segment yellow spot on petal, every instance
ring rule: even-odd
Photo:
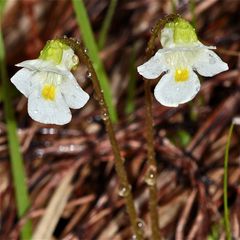
[[[184,69],[176,69],[175,74],[175,81],[178,82],[183,82],[188,80],[189,76],[189,70],[186,68],[182,68]]]
[[[50,84],[45,84],[43,88],[41,93],[43,98],[46,100],[49,100],[54,101],[55,99],[56,91],[56,87],[54,85]]]

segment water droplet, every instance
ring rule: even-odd
[[[76,147],[74,144],[70,144],[69,149],[70,153],[71,152],[75,151]]]
[[[91,78],[92,77],[92,73],[91,72],[87,72],[87,78]]]
[[[137,238],[136,234],[135,236],[134,234],[131,238],[131,240],[136,240]]]
[[[87,53],[88,51],[88,49],[86,47],[84,50],[84,53]]]
[[[68,147],[64,145],[60,145],[58,150],[60,151],[58,152],[66,153],[64,152],[68,152]]]
[[[131,186],[120,186],[118,194],[119,194],[119,196],[123,197],[127,197],[129,194],[131,190]]]
[[[41,134],[46,135],[52,135],[57,134],[57,130],[54,128],[43,128],[42,130],[41,128],[41,132],[40,130]]]
[[[93,96],[93,98],[97,101],[99,101],[100,98],[99,98],[98,94],[94,93]]]
[[[148,170],[147,171],[147,172],[145,176],[145,180],[146,184],[150,186],[154,186],[156,184],[157,172],[157,171],[155,166],[150,166]]]
[[[35,150],[37,151],[35,152],[37,157],[40,158],[42,158],[43,157],[45,152],[44,151],[43,149],[37,149],[39,150]]]
[[[142,219],[138,219],[137,221],[138,233],[142,235],[143,235],[144,231],[145,225],[144,221]]]
[[[102,115],[103,122],[104,121],[105,121],[109,119],[109,117],[107,113],[105,111]]]
[[[196,90],[197,93],[200,89],[200,86],[197,86],[195,90]]]
[[[62,37],[65,39],[67,39],[67,36],[65,35]]]
[[[151,28],[151,32],[153,33],[154,32],[154,28]]]
[[[79,61],[79,59],[77,55],[73,55],[72,58],[72,62],[75,64],[73,65],[77,65]]]
[[[138,219],[137,221],[137,225],[139,229],[143,229],[145,224],[143,220],[142,219]]]
[[[81,42],[78,40],[76,42],[79,46]]]
[[[100,105],[104,105],[104,100],[102,98],[99,102]]]
[[[209,63],[211,64],[215,64],[216,62],[215,58],[210,54],[209,55]]]

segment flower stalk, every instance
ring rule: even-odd
[[[162,75],[161,79],[156,86],[154,90],[154,95],[157,101],[163,105],[169,107],[176,107],[193,99],[200,90],[200,82],[196,72],[203,76],[210,77],[224,71],[228,70],[228,65],[219,58],[212,50],[217,48],[213,46],[205,46],[199,41],[195,30],[189,22],[177,15],[171,15],[157,22],[152,31],[152,35],[147,45],[146,53],[148,61],[137,68],[140,75],[144,77],[146,108],[146,130],[148,157],[148,166],[146,182],[149,186],[150,197],[149,204],[150,213],[152,224],[152,239],[159,239],[158,219],[157,208],[157,193],[156,178],[157,166],[155,157],[153,137],[153,122],[152,111],[151,86],[148,79],[156,79]],[[159,35],[162,46],[154,55],[154,44]]]
[[[71,47],[79,58],[80,62],[86,65],[89,71],[89,78],[91,78],[94,90],[96,95],[95,96],[96,100],[99,102],[101,110],[101,115],[103,120],[105,124],[106,129],[112,148],[114,156],[115,162],[115,168],[120,182],[120,186],[119,195],[125,198],[126,206],[127,210],[133,230],[135,236],[137,240],[143,239],[143,234],[142,230],[139,226],[139,221],[138,221],[136,209],[134,205],[134,202],[131,190],[131,186],[128,180],[127,173],[124,167],[124,162],[121,156],[120,151],[115,135],[112,122],[110,118],[108,108],[104,98],[103,91],[100,86],[97,76],[92,63],[87,54],[82,44],[74,39],[70,38],[64,38],[59,40],[63,42],[63,43]]]
[[[145,182],[147,183],[149,190],[149,209],[150,213],[151,225],[152,239],[157,240],[161,239],[160,231],[159,226],[158,205],[157,194],[157,164],[155,156],[154,143],[153,123],[152,106],[151,86],[151,82],[144,78],[145,105],[146,111],[146,128],[147,152],[147,171],[145,177]],[[155,49],[154,45],[155,41],[158,36],[160,31],[164,26],[166,22],[171,21],[177,17],[176,15],[169,15],[166,19],[158,21],[152,30],[152,34],[147,46],[146,53],[148,60],[154,53],[154,49]]]

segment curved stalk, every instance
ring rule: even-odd
[[[80,62],[87,66],[90,73],[89,76],[91,78],[94,90],[96,94],[95,98],[99,103],[100,105],[102,118],[105,124],[106,129],[112,148],[115,159],[115,168],[120,181],[121,186],[120,188],[119,195],[125,198],[126,206],[127,210],[133,230],[137,240],[142,240],[143,236],[142,229],[138,226],[140,225],[137,217],[137,213],[134,204],[134,202],[131,190],[131,186],[129,183],[126,170],[125,169],[123,160],[121,156],[118,144],[116,140],[115,134],[113,128],[112,122],[110,118],[108,108],[104,99],[103,92],[101,88],[95,71],[92,63],[82,45],[80,42],[73,39],[64,38],[59,40],[71,47],[79,58]]]
[[[158,205],[157,194],[157,164],[155,156],[154,143],[153,123],[152,108],[151,84],[149,80],[144,79],[145,100],[146,116],[146,129],[147,151],[147,162],[148,168],[147,172],[145,176],[145,180],[148,186],[149,190],[149,207],[151,223],[152,240],[157,240],[161,239],[160,231],[159,226]],[[159,35],[160,30],[163,28],[167,21],[171,21],[178,17],[178,15],[170,15],[165,18],[157,22],[152,30],[152,34],[147,46],[146,55],[148,60],[154,53],[154,48],[155,50],[154,44],[156,39]]]

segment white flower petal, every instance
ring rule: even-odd
[[[84,91],[82,89],[77,82],[74,76],[69,72],[68,77],[63,80],[61,85],[60,88],[63,95],[67,104],[70,108],[77,109],[81,108],[82,107],[86,104],[89,99],[89,95]]]
[[[181,82],[176,82],[174,78],[174,74],[172,71],[167,74],[164,75],[156,86],[154,90],[154,94],[156,98],[162,105],[170,107],[176,107],[180,104],[182,104],[187,102],[193,99],[198,92],[200,88],[200,83],[198,78],[196,74],[192,71],[189,72],[189,78],[187,81]]]
[[[54,101],[44,99],[41,94],[41,89],[39,85],[39,88],[37,88],[30,94],[28,102],[28,112],[31,118],[36,121],[46,124],[54,124],[61,125],[66,124],[71,121],[71,113],[69,108],[65,102],[58,88],[56,91],[56,97]]]
[[[57,65],[53,62],[51,61],[47,61],[39,59],[35,59],[33,60],[27,60],[20,63],[16,64],[16,66],[21,67],[27,68],[27,69],[35,71],[44,72],[51,72],[56,73],[58,74],[67,76],[68,74],[66,73],[70,71],[63,65]]]
[[[35,72],[31,70],[29,70],[25,68],[22,69],[15,73],[15,75],[10,79],[11,81],[16,87],[19,91],[27,97],[28,97],[31,91],[31,79],[33,76]]]
[[[170,28],[163,28],[161,31],[161,36],[160,41],[164,49],[165,47],[170,48],[175,46],[173,34],[174,34],[172,29]]]
[[[27,60],[17,64],[15,66],[19,67],[23,67],[31,70],[42,70],[42,68],[45,68],[49,63],[48,61],[44,61],[40,59],[35,59],[31,60]]]
[[[75,66],[78,64],[79,60],[78,58],[75,54],[73,50],[69,47],[69,49],[63,51],[62,60],[60,64],[59,65],[61,68],[70,70]]]
[[[220,59],[220,58],[217,54],[210,50],[206,49],[202,51],[201,52],[196,60],[193,65],[193,67],[199,74],[203,76],[210,77],[215,75],[221,72],[228,70],[228,65]]]
[[[154,79],[160,76],[162,72],[166,71],[167,69],[164,57],[163,56],[161,53],[161,48],[156,54],[145,63],[142,65],[138,66],[137,71],[138,69],[139,74],[148,79]]]

